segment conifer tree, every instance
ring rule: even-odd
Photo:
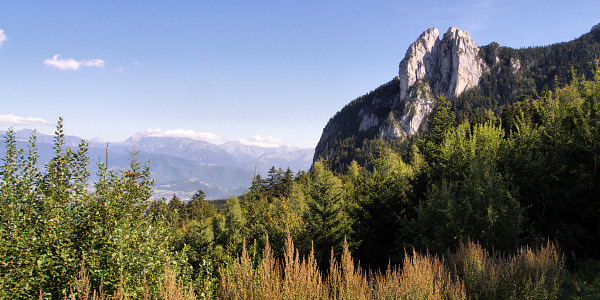
[[[351,232],[351,223],[349,218],[346,197],[341,180],[334,175],[331,171],[327,169],[322,161],[317,161],[313,165],[309,175],[309,180],[305,193],[308,209],[306,217],[307,232],[314,242],[315,251],[315,255],[321,263],[327,263],[332,249],[337,256],[341,252],[344,240]]]
[[[418,230],[422,235],[420,240],[422,249],[428,248],[433,251],[443,252],[449,247],[456,246],[458,242],[470,239],[477,241],[486,247],[504,250],[515,249],[521,230],[523,212],[517,198],[517,193],[504,176],[498,172],[497,163],[504,133],[502,129],[490,124],[477,125],[471,131],[469,123],[464,123],[446,133],[441,149],[438,169],[440,178],[434,181],[428,192],[426,200],[421,203],[418,209]]]
[[[373,172],[363,175],[364,179],[356,184],[356,207],[353,211],[354,227],[354,236],[357,247],[357,254],[362,262],[373,267],[384,267],[389,263],[400,263],[400,254],[402,250],[396,249],[397,237],[401,235],[401,230],[409,230],[402,227],[400,222],[403,218],[414,217],[413,204],[409,197],[411,187],[412,171],[411,166],[405,164],[398,155],[389,148],[383,146],[379,151],[379,157],[375,159]],[[355,169],[354,165],[350,170]]]
[[[243,230],[246,226],[246,220],[243,214],[239,201],[237,197],[232,197],[227,200],[226,204],[225,221],[225,231],[227,238],[227,243],[230,247],[234,247],[235,250],[242,244],[244,236],[244,232]]]
[[[432,114],[430,116],[429,129],[430,131],[424,142],[424,155],[428,162],[435,162],[438,160],[440,153],[440,146],[442,143],[444,138],[445,132],[453,126],[454,122],[454,117],[451,108],[451,103],[446,97],[442,96],[436,99],[436,104]]]

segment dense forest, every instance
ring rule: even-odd
[[[175,195],[170,199],[149,201],[153,185],[148,162],[142,165],[133,152],[128,171],[111,170],[109,157],[96,165],[97,180],[88,187],[89,165],[84,141],[75,149],[65,147],[61,119],[55,134],[55,156],[40,171],[37,166],[36,137],[32,134],[28,149],[17,149],[13,130],[9,130],[5,140],[7,152],[0,167],[0,299],[142,299],[192,299],[196,298],[265,299],[583,299],[600,295],[600,64],[595,61],[592,74],[584,77],[572,71],[569,85],[549,87],[547,91],[505,104],[502,110],[492,112],[492,118],[458,118],[452,102],[440,97],[430,118],[430,132],[399,142],[367,141],[352,150],[342,171],[323,160],[315,162],[309,171],[296,173],[273,168],[265,177],[256,176],[245,194],[222,201],[207,201],[201,190],[184,202]]]

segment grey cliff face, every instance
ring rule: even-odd
[[[451,26],[440,41],[438,29],[433,28],[426,30],[409,48],[399,66],[400,92],[400,97],[410,110],[405,110],[400,116],[402,128],[405,134],[409,136],[415,134],[423,125],[432,108],[434,97],[445,96],[452,99],[458,96],[463,92],[478,85],[480,78],[488,69],[482,58],[478,56],[479,48],[470,37],[469,33]],[[401,134],[395,138],[402,138]]]
[[[470,88],[477,86],[482,75],[490,70],[479,55],[479,48],[471,38],[468,32],[459,29],[455,27],[450,27],[441,39],[437,28],[431,28],[423,32],[415,42],[410,45],[399,65],[398,77],[394,80],[398,85],[394,95],[388,95],[384,98],[375,96],[353,104],[361,109],[354,112],[346,112],[345,116],[352,113],[355,124],[340,120],[350,117],[340,118],[336,115],[327,123],[315,152],[315,159],[322,157],[330,157],[333,149],[328,149],[328,145],[333,145],[336,140],[341,140],[348,137],[343,133],[351,131],[369,138],[392,139],[403,139],[427,128],[427,117],[431,113],[436,97],[444,96],[451,100]],[[514,67],[520,67],[517,62]]]
[[[407,98],[408,94],[408,89],[415,84],[418,79],[429,78],[434,74],[437,63],[437,57],[440,43],[438,30],[435,28],[430,28],[421,34],[417,40],[408,48],[404,58],[400,63],[399,69],[400,89],[401,91],[400,98]]]

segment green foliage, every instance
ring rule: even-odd
[[[2,209],[1,222],[1,255],[4,259],[1,269],[4,296],[8,298],[17,298],[37,295],[40,290],[44,291],[44,297],[61,294],[65,289],[76,269],[80,256],[76,243],[75,230],[77,224],[78,208],[87,200],[86,181],[89,174],[86,169],[87,161],[85,154],[87,147],[85,143],[80,144],[77,152],[64,148],[64,138],[61,119],[58,123],[55,140],[55,157],[47,164],[45,174],[37,170],[37,152],[35,146],[36,136],[31,136],[28,155],[26,159],[22,150],[17,150],[13,131],[9,130],[6,139],[7,152],[1,169],[2,179],[0,195]]]
[[[35,135],[30,138],[29,155],[26,160],[22,151],[16,148],[16,142],[14,132],[11,128],[7,133],[5,142],[7,150],[0,170],[2,177],[0,189],[0,219],[0,257],[4,258],[0,262],[0,276],[1,283],[0,296],[5,299],[12,298],[24,298],[35,293],[37,286],[30,278],[40,269],[37,263],[39,255],[35,249],[39,247],[37,237],[42,232],[36,227],[41,223],[34,213],[40,210],[42,204],[37,197],[38,191],[34,185],[41,181],[41,175],[36,166],[37,154],[35,147]]]
[[[197,294],[211,294],[215,288],[216,283],[214,277],[213,253],[214,249],[214,236],[212,224],[197,220],[187,221],[184,226],[185,230],[177,231],[174,236],[173,244],[175,249],[185,253],[186,260],[192,270],[190,275],[192,280],[195,284],[195,290]]]
[[[183,210],[184,212],[184,217],[191,220],[196,220],[203,221],[207,220],[216,213],[214,205],[209,204],[206,199],[206,195],[202,190],[198,190],[191,198],[189,202],[185,206]]]
[[[584,256],[590,255],[596,257],[595,253],[600,253],[600,217],[600,201],[598,163],[600,140],[600,126],[598,115],[600,104],[600,74],[597,61],[593,80],[585,81],[574,75],[573,83],[552,93],[548,93],[539,99],[525,102],[521,114],[512,125],[516,128],[508,140],[505,153],[502,157],[504,171],[520,189],[521,201],[524,207],[528,207],[527,214],[532,240],[541,240],[547,237],[558,239],[565,250]]]
[[[481,122],[494,119],[493,112],[500,112],[502,108],[515,102],[525,97],[532,97],[537,93],[558,89],[561,84],[566,84],[571,78],[572,73],[571,68],[579,69],[586,78],[594,78],[594,67],[588,64],[600,56],[600,30],[596,29],[572,41],[545,46],[520,49],[514,49],[507,47],[502,47],[495,43],[481,47],[480,54],[490,68],[489,72],[485,73],[480,80],[478,87],[465,92],[455,99],[454,106],[459,121],[467,120]]]
[[[149,167],[142,169],[132,153],[130,170],[118,173],[108,169],[104,164],[99,164],[99,174],[94,193],[88,191],[87,182],[89,175],[87,168],[86,143],[82,142],[75,151],[64,146],[64,135],[60,118],[55,135],[54,157],[46,164],[44,172],[37,170],[37,152],[35,146],[35,135],[31,136],[28,156],[17,149],[13,131],[9,130],[6,139],[7,153],[0,168],[2,177],[0,189],[1,222],[0,229],[0,254],[3,258],[0,268],[1,297],[13,299],[38,297],[40,293],[42,298],[57,298],[67,291],[79,268],[81,260],[85,257],[92,285],[97,289],[101,284],[109,294],[115,291],[122,275],[132,289],[123,292],[135,298],[145,285],[153,289],[158,288],[159,275],[169,253],[166,231],[157,217],[147,211],[153,181],[149,177]]]
[[[153,183],[148,165],[142,168],[136,158],[137,153],[131,153],[130,170],[118,172],[108,169],[105,163],[98,163],[98,180],[95,184],[95,190],[87,203],[82,207],[81,216],[82,221],[78,231],[79,236],[86,237],[82,241],[83,254],[86,258],[86,264],[90,274],[92,282],[97,286],[101,283],[106,291],[112,292],[116,290],[122,274],[127,274],[127,280],[130,285],[139,289],[128,291],[133,295],[140,295],[144,281],[153,289],[157,289],[159,276],[164,267],[164,263],[169,254],[169,244],[168,230],[163,226],[160,218],[153,218],[148,214],[149,202]]]
[[[345,173],[349,165],[354,161],[359,165],[363,167],[368,171],[372,171],[374,162],[377,157],[378,150],[383,147],[388,147],[401,154],[406,160],[405,156],[410,154],[412,146],[417,143],[417,137],[414,136],[406,140],[396,140],[388,141],[380,139],[366,139],[358,142],[354,136],[337,142],[331,145],[331,157],[326,161],[327,167],[337,174],[341,174]]]
[[[441,147],[440,163],[434,170],[440,174],[440,178],[432,184],[426,198],[418,208],[418,226],[422,226],[423,238],[422,245],[436,251],[443,251],[449,246],[455,246],[460,241],[470,238],[478,241],[485,247],[508,250],[516,247],[521,230],[522,210],[516,197],[517,193],[497,170],[497,156],[503,141],[503,130],[490,124],[476,126],[472,131],[466,122],[456,128],[448,131]]]
[[[305,188],[306,203],[308,207],[306,218],[306,224],[307,232],[314,242],[315,254],[317,261],[324,263],[329,261],[330,252],[333,251],[336,255],[340,253],[342,249],[344,238],[351,233],[351,225],[348,213],[348,203],[343,186],[342,181],[326,168],[321,161],[314,163],[309,175],[310,180],[308,184]]]
[[[423,145],[423,151],[428,162],[436,163],[439,159],[441,152],[441,144],[443,143],[445,134],[454,124],[454,117],[450,107],[451,103],[445,97],[441,97],[436,100],[435,108],[430,116],[429,134],[427,135]]]
[[[246,220],[241,208],[239,201],[237,197],[232,197],[227,200],[226,212],[225,217],[225,233],[227,238],[226,243],[229,247],[233,247],[235,249],[239,249],[243,242],[244,235],[243,230],[246,226]]]
[[[414,174],[414,169],[420,167],[416,165],[406,165],[399,156],[389,148],[383,146],[374,164],[374,169],[372,173],[363,173],[359,175],[350,175],[358,178],[352,179],[355,183],[355,198],[356,206],[353,210],[354,230],[354,241],[357,245],[356,253],[362,262],[373,267],[384,267],[389,263],[400,263],[402,254],[397,251],[397,237],[402,235],[402,231],[407,229],[402,226],[401,219],[414,217],[415,211],[410,195],[412,187],[412,181]]]
[[[571,297],[568,299],[592,299],[600,294],[600,261],[596,260],[586,260],[576,263],[574,267],[573,266],[574,271],[572,274],[572,279],[569,283],[568,281],[566,289],[571,293]]]

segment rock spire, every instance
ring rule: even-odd
[[[459,29],[455,27],[450,27],[440,40],[437,28],[431,28],[423,32],[415,42],[411,44],[399,66],[400,96],[405,108],[399,117],[402,129],[406,135],[415,134],[421,127],[432,108],[434,97],[445,96],[452,99],[458,96],[467,89],[477,86],[482,75],[488,69],[482,58],[478,56],[479,48],[471,38],[468,32]]]

